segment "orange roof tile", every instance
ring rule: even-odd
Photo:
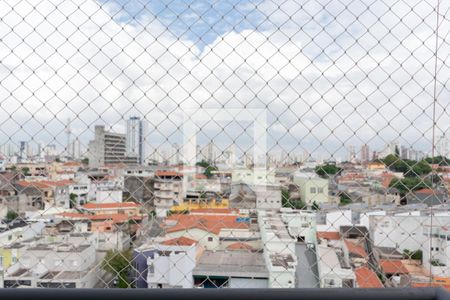
[[[71,180],[67,180],[51,181],[47,180],[33,181],[28,181],[20,180],[22,181],[17,181],[17,184],[23,187],[33,187],[45,189],[49,188],[65,186],[75,183]]]
[[[432,195],[437,194],[435,195],[440,194],[442,194],[438,191],[436,191],[429,188],[425,188],[415,191],[415,193],[420,194]]]
[[[386,189],[389,188],[391,182],[395,176],[392,174],[382,174],[382,183],[381,181],[382,186]]]
[[[129,208],[133,208],[140,207],[140,205],[134,202],[122,202],[118,203],[88,203],[84,205],[83,204],[83,208],[88,209],[110,209]]]
[[[164,170],[158,170],[155,172],[155,176],[160,177],[164,176],[181,177],[183,176],[183,174],[176,171]]]
[[[409,272],[400,260],[380,260],[380,266],[384,273],[391,274],[408,274]]]
[[[246,243],[240,242],[236,242],[231,244],[226,247],[227,250],[253,250],[253,247],[250,245]]]
[[[89,217],[88,215],[80,213],[62,212],[64,213],[57,214],[59,215],[66,218],[81,219],[85,219]]]
[[[207,176],[203,174],[195,174],[195,179],[207,179]]]
[[[411,283],[411,287],[414,288],[434,287],[441,287],[447,290],[448,291],[450,291],[450,281],[448,277],[435,277],[432,282],[415,282]]]
[[[84,219],[94,221],[101,221],[110,220],[114,222],[115,223],[122,223],[132,219],[134,220],[138,220],[142,219],[142,216],[129,216],[125,214],[106,214],[94,215],[78,213],[64,212],[65,213],[60,213],[59,215],[66,218],[77,219]]]
[[[66,162],[61,165],[65,166],[81,166],[81,163],[72,161],[68,161],[70,162]]]
[[[167,220],[172,221],[177,221],[176,225],[167,228],[167,232],[174,232],[197,228],[198,229],[210,232],[216,235],[220,233],[221,229],[225,228],[236,229],[248,229],[249,225],[243,222],[237,222],[237,216],[219,215],[209,215],[173,215],[167,218]]]
[[[162,245],[171,245],[186,246],[190,246],[197,243],[197,241],[183,236],[180,237],[171,239],[161,242]]]
[[[340,240],[340,236],[339,232],[331,232],[321,231],[317,231],[317,238],[321,239],[320,238],[328,240]]]
[[[359,288],[383,288],[383,284],[382,283],[374,271],[366,267],[361,267],[356,269],[355,270],[356,280]]]
[[[226,214],[237,213],[238,211],[237,209],[221,208],[199,208],[197,209],[191,209],[191,213],[209,213],[213,214],[215,213]]]
[[[347,240],[345,240],[345,243],[348,249],[349,253],[357,255],[364,258],[368,256],[366,251],[362,246],[355,243],[351,241]]]

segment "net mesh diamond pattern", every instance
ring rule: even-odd
[[[272,0],[178,1],[75,0],[13,1],[5,0],[0,2],[0,288],[390,288],[437,286],[450,289],[450,205],[449,101],[450,97],[450,5],[444,0],[340,0],[280,1]]]

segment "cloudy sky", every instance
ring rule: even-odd
[[[317,152],[326,157],[331,155],[345,157],[345,146],[368,143],[374,149],[381,149],[389,140],[396,139],[405,145],[426,151],[431,149],[435,56],[436,1],[409,0],[405,1],[310,1],[301,6],[304,1],[236,0],[218,1],[122,1],[36,1],[13,1],[0,1],[0,144],[29,140],[56,144],[62,150],[66,142],[64,127],[70,117],[73,136],[79,137],[84,147],[93,134],[95,124],[104,124],[124,133],[126,119],[135,114],[148,121],[148,146],[153,149],[182,140],[183,120],[188,110],[202,109],[206,115],[209,109],[241,109],[244,115],[248,109],[262,109],[267,117],[267,149],[276,150]],[[450,67],[449,2],[441,0],[437,62],[437,134],[449,133]],[[219,145],[236,144],[239,149],[251,147],[253,131],[251,122],[215,121],[213,114],[209,123],[200,125],[199,141],[203,143],[212,138]]]

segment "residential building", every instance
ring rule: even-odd
[[[309,206],[311,206],[314,202],[320,205],[320,204],[329,202],[329,198],[328,191],[329,183],[327,179],[321,178],[314,173],[300,172],[295,172],[293,179],[293,183],[298,186],[301,200]]]
[[[250,228],[250,218],[231,212],[213,212],[200,212],[197,214],[176,214],[166,218],[163,228],[167,238],[176,238],[184,236],[196,240],[203,247],[207,250],[219,250],[224,249],[231,244],[238,242],[246,242],[251,246],[256,248],[259,244],[259,235]]]
[[[351,288],[355,287],[355,283],[356,277],[354,272],[345,260],[341,250],[328,246],[325,240],[316,246],[316,250],[318,267],[318,275],[320,279],[320,288],[340,288],[344,287]]]
[[[11,246],[17,250],[20,254],[16,263],[9,267],[4,274],[3,284],[5,288],[15,288],[23,286],[33,288],[41,287],[44,288],[92,288],[103,274],[96,260],[95,248],[93,245],[83,244],[76,245],[65,243],[33,243],[29,245],[23,244],[15,244]]]
[[[159,170],[155,172],[153,191],[154,189],[154,204],[157,217],[165,217],[172,206],[177,203],[182,203],[185,196],[185,192],[183,186],[183,179],[184,175],[176,171],[166,170]]]
[[[195,268],[192,272],[194,280],[194,286],[204,288],[269,288],[269,273],[264,258],[263,253],[256,251],[250,251],[247,249],[238,248],[236,249],[229,249],[226,251],[206,251],[201,255]]]
[[[194,288],[194,282],[193,271],[196,266],[198,261],[204,250],[204,249],[197,241],[184,237],[177,238],[166,240],[153,244],[151,247],[154,251],[153,255],[147,258],[147,282],[148,288]]]
[[[297,259],[295,249],[295,242],[294,238],[290,236],[285,224],[278,213],[270,211],[260,210],[258,213],[258,223],[261,235],[261,242],[264,248],[264,258],[269,274],[269,278],[268,287],[273,288],[292,288],[296,286],[296,273]]]
[[[367,164],[370,160],[370,149],[368,145],[366,144],[365,144],[361,146],[360,157],[360,162],[363,164]]]
[[[95,135],[94,140],[89,141],[89,168],[98,168],[103,166],[106,164],[115,164],[119,163],[130,164],[137,164],[137,157],[128,157],[126,150],[126,136],[123,134],[115,133],[110,131],[106,131],[104,126],[96,125],[95,128]]]
[[[144,161],[145,153],[144,148],[145,150],[145,143],[144,138],[146,134],[145,122],[136,116],[133,116],[128,119],[127,123],[126,142],[126,155],[129,157],[136,157],[139,164],[142,165]]]

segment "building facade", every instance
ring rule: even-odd
[[[104,126],[98,125],[95,128],[95,135],[94,140],[89,141],[89,168],[98,168],[103,166],[106,164],[115,164],[119,163],[132,164],[137,164],[137,158],[127,156],[126,149],[126,136],[122,134],[106,131]]]

